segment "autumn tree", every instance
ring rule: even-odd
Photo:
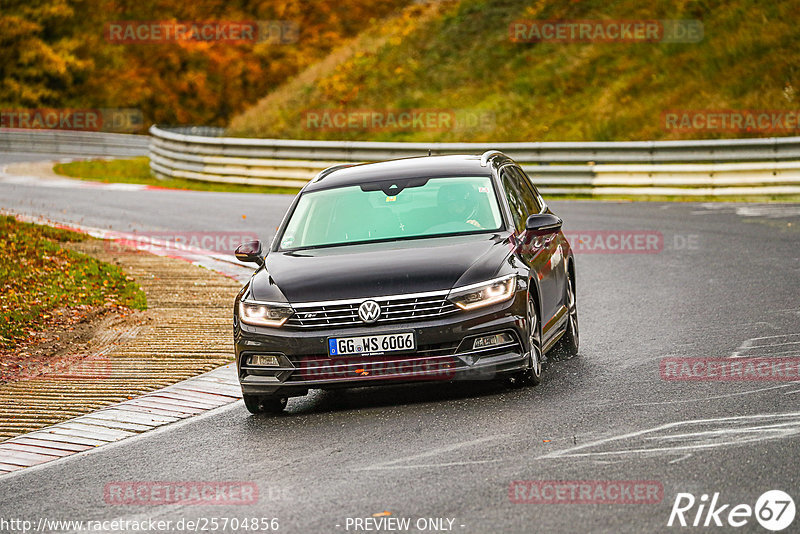
[[[368,25],[387,16],[414,0],[342,0],[335,2],[320,0],[195,0],[191,2],[159,0],[2,0],[0,22],[0,107],[103,107],[140,109],[146,123],[225,125],[230,118],[309,65],[323,57]],[[125,44],[109,41],[105,34],[106,23],[117,21],[197,21],[263,21],[268,20],[291,20],[298,29],[297,42],[285,44],[249,42],[205,42],[191,41]]]

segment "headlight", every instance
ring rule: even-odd
[[[505,301],[512,297],[516,288],[516,276],[513,275],[505,277],[499,278],[482,283],[453,289],[449,294],[448,299],[463,310],[469,310]]]
[[[282,326],[294,312],[290,306],[281,304],[269,303],[250,302],[240,301],[239,306],[239,317],[242,322],[249,325],[261,326],[278,327]]]

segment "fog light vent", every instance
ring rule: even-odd
[[[250,366],[275,367],[281,367],[277,356],[268,354],[254,354],[250,355],[248,361]]]
[[[474,340],[473,345],[473,349],[477,349],[510,343],[514,340],[511,335],[507,333],[501,333],[492,335],[479,337]]]

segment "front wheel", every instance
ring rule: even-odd
[[[257,395],[252,395],[244,394],[243,397],[244,403],[248,411],[253,414],[272,413],[281,413],[286,407],[288,399],[285,397],[269,397]]]
[[[578,355],[579,343],[579,337],[578,318],[574,276],[570,274],[567,279],[567,283],[568,321],[566,331],[558,342],[554,350],[555,354],[568,358]]]
[[[528,334],[530,350],[528,356],[528,368],[514,375],[511,380],[512,384],[519,387],[532,386],[536,386],[540,384],[542,379],[542,361],[541,338],[539,331],[539,327],[538,314],[535,308],[533,301],[528,299]]]

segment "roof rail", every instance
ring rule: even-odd
[[[333,172],[340,169],[350,167],[356,165],[353,163],[347,163],[341,164],[334,165],[323,170],[318,173],[310,182],[316,182],[322,180],[324,177]]]
[[[488,165],[488,161],[491,157],[496,155],[500,155],[504,156],[504,155],[501,151],[495,150],[490,150],[488,151],[487,151],[482,154],[480,163],[482,167],[484,167]]]

